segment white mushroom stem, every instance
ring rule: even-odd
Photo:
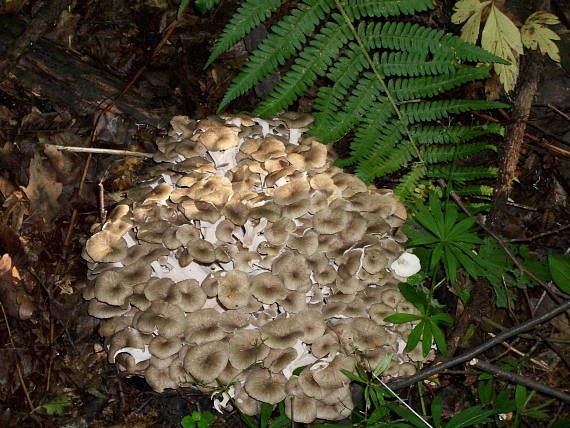
[[[293,348],[297,351],[297,357],[283,369],[283,374],[288,380],[292,375],[294,370],[300,367],[311,365],[318,359],[310,353],[309,347],[300,340],[297,340]]]
[[[115,361],[116,356],[121,353],[129,353],[133,358],[136,365],[140,362],[148,360],[152,357],[149,351],[149,346],[145,344],[144,350],[139,348],[129,347],[125,347],[118,350],[115,353],[112,357],[111,364]]]
[[[218,412],[222,414],[224,410],[228,410],[228,405],[231,399],[235,397],[235,389],[233,385],[226,390],[221,393],[217,392],[213,393],[211,397],[213,400],[213,406]]]

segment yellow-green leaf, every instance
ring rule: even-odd
[[[482,36],[482,47],[493,53],[498,51],[497,45],[501,45],[500,50],[505,51],[506,49],[505,45],[509,46],[512,49],[519,54],[523,54],[523,48],[519,30],[509,18],[494,5],[492,5],[490,11],[489,16],[485,25]]]
[[[460,24],[469,19],[474,15],[478,14],[480,20],[482,9],[490,3],[490,0],[488,1],[481,2],[478,0],[460,0],[455,3],[454,8],[454,13],[451,18],[452,22],[455,24]]]
[[[558,19],[555,15],[545,12],[536,12],[529,17],[521,29],[521,35],[524,46],[530,49],[539,49],[541,53],[546,54],[554,61],[560,62],[559,48],[552,40],[560,40],[560,36],[555,32],[544,26],[544,24],[550,25],[559,23]]]
[[[553,25],[561,23],[559,19],[556,15],[543,11],[539,11],[534,13],[528,17],[525,23],[535,23],[545,25]]]
[[[464,40],[475,45],[479,37],[479,33],[481,20],[481,10],[473,14],[466,22],[461,29],[461,33],[460,37]]]
[[[482,33],[481,43],[483,48],[490,52],[511,62],[511,65],[494,64],[494,68],[506,92],[511,91],[515,86],[519,71],[518,64],[518,55],[523,53],[523,48],[520,32],[511,20],[493,4]]]

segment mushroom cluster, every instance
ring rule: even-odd
[[[217,391],[221,385],[233,385],[224,390],[244,414],[258,414],[261,401],[273,404],[285,400],[287,414],[296,422],[310,423],[315,419],[339,420],[349,415],[353,407],[348,378],[340,370],[353,370],[357,361],[372,370],[388,354],[394,354],[386,376],[412,375],[423,358],[420,349],[408,353],[403,349],[413,324],[390,325],[383,319],[396,312],[417,313],[396,286],[419,269],[415,256],[403,251],[406,237],[399,228],[407,216],[404,207],[390,191],[368,187],[354,176],[332,166],[326,147],[304,133],[313,118],[305,114],[285,113],[271,120],[238,116],[222,116],[196,121],[180,116],[172,119],[170,133],[159,141],[149,180],[128,191],[103,224],[94,226],[95,234],[87,241],[83,256],[88,261],[90,284],[84,292],[92,316],[102,319],[99,333],[106,338],[109,361],[132,374],[143,375],[155,391],[193,385],[205,391]]]

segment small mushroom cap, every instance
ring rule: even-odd
[[[345,229],[350,219],[349,215],[343,211],[334,210],[330,208],[325,208],[314,215],[314,226],[316,231],[321,234],[335,234],[340,232]]]
[[[144,289],[144,294],[146,298],[150,301],[160,300],[163,301],[168,294],[169,290],[175,282],[169,278],[151,278]]]
[[[244,272],[237,270],[221,273],[218,283],[218,298],[221,304],[228,309],[233,309],[242,308],[248,305],[251,294],[249,276]]]
[[[220,341],[227,335],[220,326],[220,313],[214,309],[201,309],[197,311],[189,314],[186,317],[184,337],[186,342],[200,344],[212,341]]]
[[[156,301],[145,311],[140,313],[140,315],[133,320],[133,325],[142,332],[147,333],[153,333],[157,329],[159,334],[165,338],[169,338],[181,335],[184,330],[184,326],[186,318],[183,311],[179,307],[163,302]]]
[[[129,285],[124,284],[121,272],[114,270],[110,270],[102,273],[98,276],[95,283],[94,292],[96,298],[101,302],[117,306],[123,305],[128,297],[133,294],[133,287]]]
[[[169,289],[167,294],[163,300],[169,303],[174,304],[181,308],[185,312],[194,312],[203,307],[206,301],[207,297],[205,293],[199,285],[197,281],[193,279],[187,279],[173,284]]]
[[[285,400],[285,413],[290,419],[300,423],[311,423],[317,418],[317,404],[316,400],[303,394],[293,396],[289,399]]]
[[[311,370],[314,380],[323,388],[333,389],[340,388],[349,383],[350,379],[345,375],[343,374],[341,370],[353,371],[355,366],[355,362],[353,358],[348,357],[341,354],[338,354],[327,367],[315,370]]]
[[[177,353],[182,348],[182,344],[179,338],[175,337],[168,338],[157,336],[150,341],[149,348],[150,353],[154,356],[160,359],[166,359],[172,356]]]
[[[235,147],[239,142],[239,137],[238,135],[240,128],[225,126],[209,127],[205,132],[196,134],[192,138],[193,140],[198,141],[205,146],[208,151],[223,151]]]
[[[254,416],[260,414],[260,408],[261,402],[251,397],[245,390],[241,383],[236,383],[235,388],[235,401],[237,405],[241,412],[250,416]]]
[[[198,239],[188,243],[188,247],[187,247],[189,255],[196,261],[200,263],[208,264],[212,263],[216,260],[215,249],[212,243],[202,239]]]
[[[312,344],[311,348],[311,352],[314,356],[318,358],[322,358],[327,355],[333,355],[339,351],[339,344],[336,335],[328,333],[316,339]]]
[[[295,291],[305,292],[309,290],[311,286],[311,282],[310,278],[311,272],[304,257],[298,254],[294,254],[293,252],[286,252],[273,261],[272,267],[272,272],[278,275],[287,289]]]
[[[245,390],[251,397],[263,402],[271,404],[276,404],[286,398],[285,385],[287,380],[283,374],[274,373],[262,368],[253,368],[247,375],[244,386]]]
[[[279,373],[297,358],[298,354],[295,348],[286,348],[284,349],[271,349],[268,355],[264,360],[263,365],[267,368],[274,373]]]
[[[250,323],[251,314],[241,310],[228,310],[220,313],[220,327],[225,331],[229,333],[233,332],[237,329],[242,328],[246,326]]]
[[[277,118],[286,122],[288,128],[293,129],[299,129],[307,127],[313,123],[314,119],[310,114],[306,113],[292,111],[288,111],[280,114]]]
[[[326,325],[324,321],[324,318],[320,311],[312,309],[307,309],[300,312],[295,315],[296,322],[299,323],[303,332],[302,341],[305,343],[310,344],[324,335],[326,329]]]
[[[264,359],[269,352],[269,348],[262,342],[261,336],[258,330],[240,330],[231,337],[229,343],[229,361],[236,369],[244,370],[256,362]]]
[[[86,244],[86,254],[94,261],[108,263],[121,261],[126,256],[127,248],[126,241],[119,236],[107,230],[103,230],[89,238]]]
[[[281,349],[292,347],[298,339],[302,337],[303,333],[300,325],[291,318],[279,318],[271,321],[263,325],[260,330],[265,344],[272,348]]]
[[[251,278],[251,292],[256,299],[265,304],[274,304],[278,299],[282,299],[286,297],[289,291],[284,286],[282,281],[279,276],[266,272],[264,272]]]
[[[373,321],[380,325],[384,325],[388,324],[383,319],[397,312],[394,308],[390,306],[383,303],[376,303],[371,305],[369,309],[369,315]]]
[[[111,305],[101,302],[97,299],[94,298],[89,301],[88,312],[91,316],[102,319],[106,319],[124,315],[126,313],[130,310],[130,305],[117,306]]]
[[[147,382],[155,391],[160,392],[164,391],[166,389],[174,389],[178,386],[170,376],[168,367],[166,368],[158,368],[151,366],[146,369],[145,374],[145,378]]]
[[[147,261],[141,259],[136,262],[124,267],[120,270],[122,281],[125,285],[133,286],[147,281],[150,279],[152,273],[152,269],[150,265]]]
[[[277,204],[282,206],[289,205],[302,200],[307,199],[309,195],[310,187],[309,182],[305,179],[297,179],[292,181],[279,187],[275,191],[274,196],[274,200]]]
[[[400,257],[390,265],[390,269],[397,275],[401,277],[406,278],[415,274],[419,272],[421,268],[420,261],[418,257],[411,253],[405,252],[400,255]]]
[[[213,382],[225,368],[228,362],[229,350],[227,342],[219,341],[214,341],[194,346],[189,348],[184,358],[184,369],[188,372],[197,380],[207,384]]]

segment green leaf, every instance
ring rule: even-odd
[[[269,426],[268,428],[278,428],[290,425],[291,424],[291,420],[285,415],[280,415],[282,416],[277,417]]]
[[[479,424],[493,422],[492,418],[489,417],[496,412],[493,410],[483,410],[482,406],[478,405],[473,407],[468,408],[456,415],[447,423],[446,422],[445,428],[458,428],[471,427]]]
[[[424,325],[422,337],[422,353],[425,359],[429,353],[431,349],[433,338],[432,325],[434,324],[429,322],[424,322]]]
[[[548,261],[552,277],[555,283],[560,289],[566,293],[570,293],[570,256],[568,255],[552,254],[548,256]]]
[[[214,6],[220,2],[220,0],[195,0],[195,4],[201,14],[205,14],[208,10],[212,9]]]
[[[443,332],[432,319],[429,320],[431,327],[431,328],[433,335],[434,340],[437,346],[441,353],[445,356],[447,356],[447,349],[446,345],[445,336]]]
[[[346,376],[352,380],[358,382],[365,384],[369,383],[368,382],[367,380],[358,376],[352,372],[349,371],[345,369],[341,369],[341,372]]]
[[[408,337],[408,341],[405,349],[408,353],[415,349],[420,340],[421,336],[422,336],[424,321],[423,321],[416,325],[410,333]]]
[[[435,321],[433,322],[441,323],[448,326],[453,324],[453,318],[449,315],[445,313],[441,312],[430,316],[430,320]]]
[[[390,364],[393,358],[393,354],[391,353],[387,353],[389,354],[386,354],[373,371],[373,376],[378,376],[386,370],[386,369]]]
[[[260,414],[260,418],[261,428],[266,428],[270,417],[273,412],[273,405],[263,402],[261,404]]]
[[[186,9],[189,3],[189,0],[181,0],[180,3],[177,14],[177,19],[181,19],[180,18]]]
[[[40,413],[44,413],[48,415],[59,415],[63,414],[67,411],[69,407],[73,406],[73,402],[68,397],[62,396],[45,402],[33,410]]]
[[[431,411],[433,419],[434,425],[435,423],[436,428],[440,428],[441,426],[441,416],[443,405],[443,400],[441,395],[437,394],[432,401],[431,406]]]
[[[521,385],[516,385],[515,392],[515,403],[517,410],[521,410],[525,407],[527,398],[527,391],[525,386]]]
[[[424,319],[422,318],[424,317],[413,314],[401,313],[397,313],[384,318],[384,321],[389,323],[400,324],[419,320]]]

